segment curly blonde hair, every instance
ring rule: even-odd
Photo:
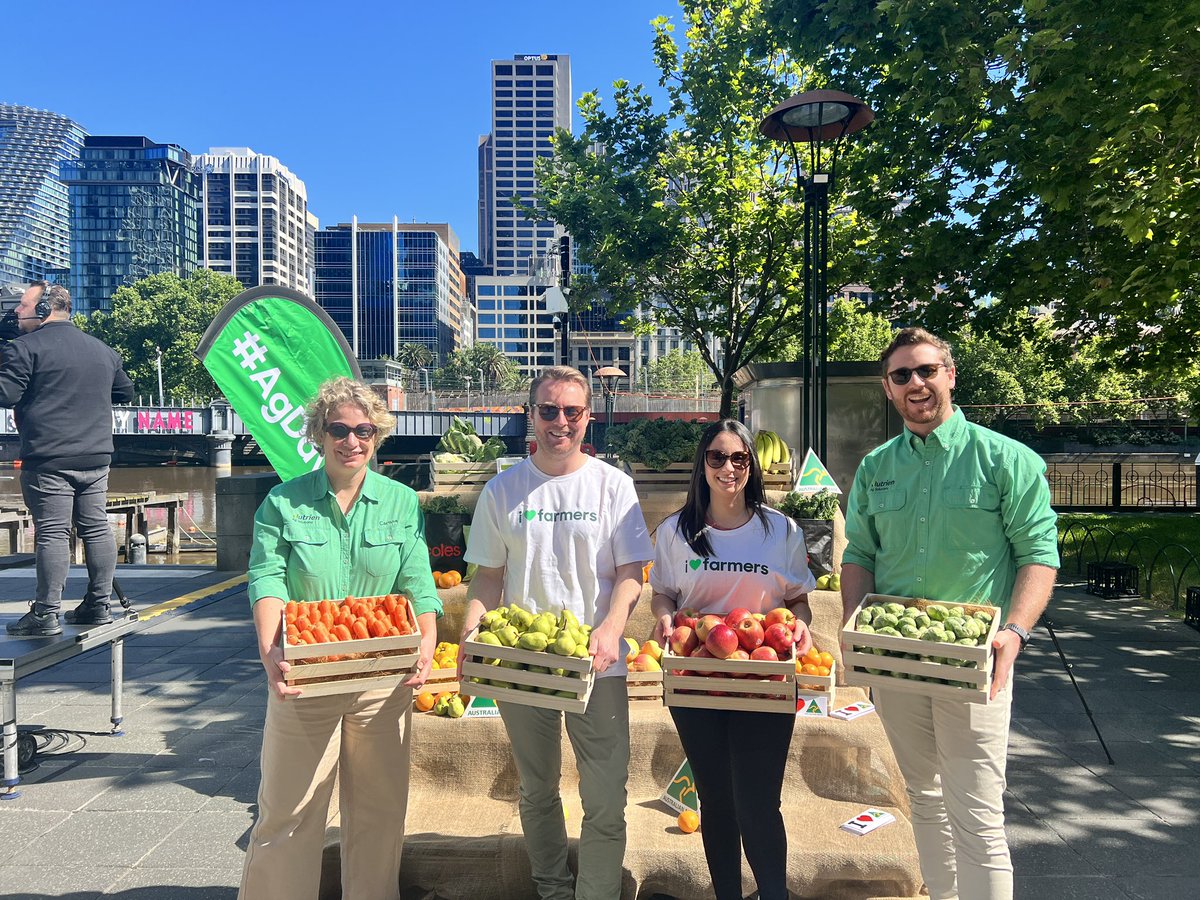
[[[326,427],[332,414],[345,405],[357,406],[379,431],[373,441],[372,454],[377,451],[384,437],[393,432],[396,420],[393,414],[369,385],[344,376],[339,376],[322,382],[316,395],[306,408],[306,437],[318,450],[322,450]]]

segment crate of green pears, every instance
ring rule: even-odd
[[[591,627],[581,623],[570,610],[534,612],[515,603],[486,612],[464,643],[463,681],[472,695],[508,702],[572,712],[582,712],[586,709],[594,682],[592,659],[588,651]]]
[[[845,677],[848,684],[894,688],[933,696],[987,703],[991,683],[993,654],[992,643],[1000,624],[1000,610],[992,605],[943,602],[869,593],[851,616],[843,630]]]

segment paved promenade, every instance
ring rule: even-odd
[[[118,577],[138,608],[189,595],[195,598],[151,619],[126,641],[125,737],[109,737],[109,652],[97,650],[20,682],[18,721],[64,731],[52,737],[35,770],[23,777],[20,798],[0,802],[0,896],[8,898],[123,898],[133,900],[233,900],[254,809],[264,697],[243,588],[228,584],[230,574],[196,567],[120,567]],[[1044,629],[1021,661],[1009,772],[1009,823],[1017,873],[1017,897],[1038,900],[1085,898],[1175,898],[1194,895],[1200,869],[1200,632],[1126,601],[1106,601],[1063,588],[1050,618],[1117,764],[1110,766]],[[33,584],[32,569],[0,571],[0,618],[23,612]],[[82,574],[74,570],[68,596],[81,596]]]

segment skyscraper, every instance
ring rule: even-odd
[[[513,205],[513,195],[531,203],[535,189],[534,160],[552,155],[552,139],[557,129],[571,130],[571,77],[569,56],[552,54],[515,55],[512,60],[492,60],[492,127],[490,135],[481,138],[479,147],[481,258],[498,276],[531,274],[539,260],[555,252],[563,229],[551,221],[530,221]]]
[[[87,313],[108,309],[115,289],[153,274],[172,272],[185,278],[199,266],[201,179],[193,170],[192,156],[176,144],[158,144],[142,136],[87,136],[78,160],[63,163],[62,180],[68,185],[71,211],[71,258],[70,289],[76,311]]]
[[[359,223],[356,217],[351,223],[328,227],[315,234],[316,300],[342,330],[359,360],[372,360],[384,355],[394,356],[401,345],[414,342],[431,348],[441,362],[461,344],[466,319],[465,280],[460,266],[458,237],[447,223]]]
[[[49,277],[61,277],[70,266],[68,191],[59,178],[60,165],[78,158],[86,133],[80,126],[65,116],[24,106],[0,105],[0,283],[26,283]]]
[[[259,285],[281,285],[308,293],[310,289],[308,281],[307,198],[305,184],[277,159],[244,148],[214,148],[196,157],[194,166],[203,178],[203,244],[201,258],[203,267],[235,276],[247,288]]]

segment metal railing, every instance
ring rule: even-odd
[[[1175,462],[1125,462],[1104,463],[1047,463],[1047,479],[1050,487],[1052,507],[1060,511],[1094,511],[1130,508],[1159,509],[1200,509],[1200,492],[1197,488],[1198,467],[1189,463]]]

